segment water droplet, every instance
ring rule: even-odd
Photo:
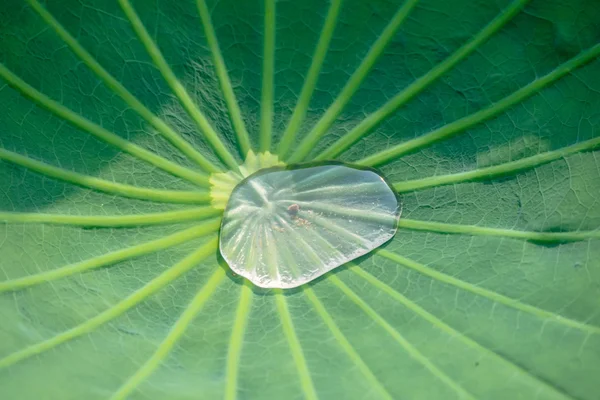
[[[268,288],[293,288],[311,281],[329,271],[378,247],[394,236],[400,213],[400,205],[395,194],[381,176],[371,170],[358,169],[336,164],[293,169],[276,168],[258,172],[239,183],[232,192],[224,212],[220,236],[220,252],[234,272],[248,279],[258,286]]]

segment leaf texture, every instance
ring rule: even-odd
[[[600,11],[595,0],[503,0],[482,2],[430,0],[325,1],[249,0],[65,1],[9,0],[0,4],[0,351],[0,398],[13,399],[329,399],[597,399],[600,368],[600,161],[598,155],[600,116]],[[218,256],[218,232],[222,211],[211,207],[211,175],[232,171],[236,175],[249,151],[267,151],[287,162],[335,160],[379,169],[402,198],[403,216],[396,236],[385,246],[303,286],[285,291],[258,288],[231,271]]]

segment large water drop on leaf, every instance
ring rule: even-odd
[[[269,288],[293,288],[308,282],[339,266],[376,248],[391,238],[396,232],[400,209],[396,195],[384,180],[376,172],[337,165],[328,165],[296,169],[274,169],[256,173],[240,183],[233,191],[225,209],[221,230],[220,249],[222,255],[234,272],[245,277],[258,286]]]

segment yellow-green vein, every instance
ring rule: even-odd
[[[408,153],[412,152],[453,136],[471,127],[496,116],[502,112],[532,96],[548,85],[561,78],[575,69],[584,65],[600,55],[600,43],[588,49],[562,64],[546,75],[541,77],[491,105],[479,111],[448,124],[433,131],[364,158],[357,162],[362,165],[373,166],[384,164]]]
[[[148,188],[144,188],[136,186],[118,183],[74,172],[47,164],[13,152],[0,148],[0,159],[26,168],[48,177],[76,185],[123,197],[169,203],[194,204],[201,204],[210,203],[211,199],[209,194],[205,192],[195,191],[187,191],[167,190]]]
[[[249,312],[251,307],[252,297],[252,291],[248,280],[244,280],[242,287],[238,306],[232,331],[227,354],[225,388],[224,400],[235,400],[237,396],[238,375],[244,335],[247,324]]]
[[[215,68],[229,113],[233,127],[237,137],[238,144],[243,159],[251,148],[249,136],[244,123],[240,108],[235,95],[219,46],[208,8],[204,0],[197,0],[197,5],[201,19],[208,44],[210,48]]]
[[[111,252],[69,265],[20,278],[4,281],[0,281],[0,293],[7,291],[15,291],[23,288],[64,278],[87,271],[116,264],[128,260],[150,254],[173,247],[199,237],[204,236],[217,231],[220,225],[220,219],[216,221],[197,226],[151,241]]]
[[[405,338],[361,298],[346,285],[335,275],[328,274],[328,280],[340,289],[343,293],[366,313],[375,322],[379,325],[403,347],[410,356],[420,363],[434,376],[453,390],[463,398],[474,400],[474,397],[437,367],[426,357],[420,352],[409,342]]]
[[[171,329],[169,333],[158,347],[154,354],[119,388],[111,398],[111,400],[119,400],[127,398],[139,385],[145,379],[153,373],[165,359],[177,342],[185,332],[187,328],[213,294],[226,275],[224,268],[216,267],[217,268],[205,285],[201,288]]]
[[[490,179],[519,172],[552,162],[570,155],[580,152],[593,150],[600,146],[600,138],[595,138],[555,150],[538,154],[533,156],[497,165],[469,171],[414,180],[400,182],[393,184],[394,189],[401,193],[463,182],[485,179]]]
[[[307,110],[319,76],[321,68],[327,53],[332,36],[336,26],[342,0],[331,0],[331,2],[311,63],[295,108],[277,148],[277,153],[281,156],[287,154],[291,146],[294,142],[298,131],[305,118]]]
[[[418,0],[406,0],[396,13],[372,46],[359,66],[351,76],[346,84],[338,96],[324,114],[307,135],[300,143],[289,158],[289,163],[299,162],[305,159],[318,141],[328,130],[356,92],[376,62],[383,53],[385,48],[395,35],[397,31],[412,9],[418,2]],[[284,158],[285,154],[280,154],[280,157]]]
[[[32,7],[71,49],[100,79],[129,105],[134,110],[151,125],[172,144],[184,154],[207,172],[217,172],[218,168],[208,160],[189,143],[144,105],[115,78],[105,69],[98,62],[44,7],[40,4],[38,0],[27,0]]]
[[[78,128],[111,145],[171,174],[201,186],[208,186],[208,177],[204,174],[192,170],[182,166],[143,148],[105,129],[99,125],[87,119],[38,91],[13,73],[0,63],[0,77],[4,79],[10,86],[35,103]]]
[[[512,308],[535,316],[541,319],[550,321],[591,333],[600,334],[600,327],[589,325],[585,323],[570,319],[561,315],[521,302],[520,300],[511,298],[446,274],[407,258],[383,249],[378,249],[375,254],[377,254],[434,279],[440,282],[451,285],[469,292],[486,298],[490,300]]]
[[[269,151],[271,146],[272,134],[274,86],[275,41],[276,23],[276,0],[264,0],[265,9],[264,20],[263,68],[262,75],[261,110],[259,145],[261,151]]]
[[[348,340],[341,331],[329,313],[310,287],[306,286],[303,286],[304,293],[309,301],[313,306],[324,322],[330,330],[337,342],[344,350],[352,361],[358,368],[375,390],[380,394],[382,398],[392,400],[393,398],[365,363]]]
[[[462,333],[456,330],[420,306],[403,295],[397,290],[386,284],[371,274],[354,264],[349,264],[349,270],[361,277],[427,321],[437,328],[458,339],[469,346],[476,349],[497,360],[509,367],[528,377],[545,388],[563,398],[570,399],[570,397],[566,395],[557,388],[549,384],[543,379],[539,378],[520,366],[515,364],[501,355],[484,346]]]
[[[523,231],[509,229],[482,227],[471,225],[454,224],[414,220],[404,218],[399,221],[398,227],[414,230],[434,232],[438,233],[461,234],[504,237],[522,239],[541,242],[557,242],[580,241],[593,238],[600,239],[600,230],[594,231],[554,232],[545,232]]]
[[[217,249],[217,237],[200,247],[182,260],[155,278],[120,302],[94,317],[87,320],[83,323],[74,327],[40,343],[34,344],[0,359],[0,368],[8,367],[18,362],[51,349],[71,340],[88,333],[119,316],[135,306],[157,291],[163,288],[176,279],[194,267],[204,259],[214,254]]]
[[[296,334],[294,326],[283,291],[279,289],[274,290],[274,294],[276,305],[282,324],[282,328],[288,342],[300,379],[301,386],[306,399],[314,400],[318,398],[309,371],[300,343]]]
[[[518,13],[530,0],[516,0],[504,10],[469,41],[444,60],[438,64],[428,72],[416,80],[377,110],[369,115],[350,131],[344,135],[334,143],[314,158],[317,160],[334,159],[363,137],[367,135],[405,104],[464,59],[490,38]]]
[[[0,212],[0,222],[13,223],[44,224],[89,227],[127,227],[171,224],[189,221],[200,221],[206,218],[212,217],[220,215],[223,211],[208,207],[193,208],[171,211],[152,213],[125,215],[73,215],[38,213]]]
[[[206,140],[210,143],[217,155],[231,170],[238,170],[238,165],[234,157],[223,143],[214,129],[206,117],[198,107],[185,88],[178,79],[170,67],[156,44],[144,26],[141,20],[128,0],[118,0],[120,5],[131,24],[136,34],[146,49],[149,55],[161,74],[188,114],[196,124]]]

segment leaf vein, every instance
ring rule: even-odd
[[[227,354],[226,375],[225,400],[235,400],[237,396],[238,382],[238,366],[241,355],[243,344],[243,340],[252,301],[252,293],[249,282],[245,279],[241,289],[240,298],[231,335]]]
[[[215,68],[229,113],[234,131],[236,132],[238,144],[243,159],[251,148],[249,135],[246,129],[239,105],[234,92],[218,42],[217,38],[205,0],[198,0],[197,5],[203,26],[206,38],[210,48]]]
[[[156,44],[146,29],[129,0],[119,0],[120,5],[131,24],[136,34],[165,80],[188,114],[196,124],[203,135],[213,148],[218,156],[231,170],[238,170],[238,165],[234,157],[223,143],[214,129],[206,117],[195,103],[185,88],[178,79],[170,67]]]
[[[335,158],[345,151],[363,137],[367,135],[405,104],[463,60],[491,37],[516,15],[530,0],[516,0],[480,31],[469,41],[444,60],[438,64],[424,75],[414,81],[407,87],[387,102],[380,108],[368,116],[355,127],[318,155],[314,160],[322,160]]]
[[[293,163],[300,162],[305,158],[331,126],[356,92],[383,52],[413,8],[417,4],[419,0],[406,0],[396,13],[369,50],[367,54],[358,67],[351,76],[346,84],[338,96],[324,114],[298,146],[290,157],[288,162]]]
[[[26,156],[21,155],[5,149],[0,148],[0,159],[26,168],[47,177],[79,186],[122,197],[168,203],[191,204],[203,204],[210,203],[211,199],[209,193],[198,191],[188,191],[168,190],[149,188],[145,188],[132,185],[118,183],[71,171],[38,161]]]
[[[196,226],[159,239],[111,252],[79,262],[25,277],[4,281],[0,281],[0,293],[7,291],[12,291],[21,289],[42,283],[46,283],[55,280],[71,276],[75,274],[119,263],[123,261],[164,250],[208,234],[217,231],[220,225],[220,219],[203,225]]]
[[[203,260],[213,254],[217,248],[217,238],[214,239],[202,246],[179,262],[118,303],[101,313],[79,325],[61,333],[51,338],[27,347],[23,349],[10,354],[0,360],[0,368],[8,367],[21,361],[49,350],[83,335],[91,332],[98,327],[116,318],[135,306],[176,279],[196,266]]]
[[[600,53],[600,43],[584,51],[562,64],[546,75],[536,79],[527,85],[496,102],[488,107],[443,126],[435,130],[411,140],[404,142],[359,160],[357,163],[367,166],[376,166],[390,162],[404,155],[426,147],[443,140],[447,139],[472,127],[496,116],[537,93],[545,87],[596,58]]]
[[[207,159],[161,119],[151,111],[104,68],[99,63],[44,7],[40,4],[38,0],[27,0],[32,7],[70,48],[101,80],[151,125],[164,137],[191,160],[195,162],[203,169],[208,172],[217,172],[219,169]]]
[[[562,392],[559,388],[554,387],[517,364],[514,363],[501,355],[486,347],[470,337],[456,330],[437,317],[403,295],[397,290],[383,282],[357,265],[350,265],[349,269],[353,272],[384,292],[429,322],[436,327],[469,345],[500,361],[504,364],[514,369],[563,398],[567,399],[571,399],[571,397]]]
[[[546,232],[524,231],[508,229],[481,227],[473,225],[466,225],[435,222],[414,220],[404,218],[399,221],[398,227],[413,230],[434,232],[438,233],[459,234],[505,237],[523,239],[530,241],[547,242],[556,242],[579,241],[590,239],[600,239],[600,230],[592,231],[564,232]]]
[[[370,317],[401,345],[410,355],[413,358],[424,366],[429,372],[456,392],[460,397],[474,400],[474,397],[460,385],[448,376],[436,366],[424,355],[417,349],[401,334],[394,328],[370,306],[335,275],[330,274],[327,278],[346,295]]]
[[[556,313],[552,312],[524,303],[519,300],[511,298],[460,279],[456,278],[435,270],[429,267],[384,249],[378,249],[375,253],[399,264],[439,281],[456,287],[489,299],[495,302],[535,316],[541,319],[554,322],[591,333],[600,334],[600,327],[591,325],[562,316]]]
[[[538,154],[533,156],[497,165],[454,174],[450,174],[400,182],[393,184],[394,189],[401,193],[464,182],[500,177],[516,173],[537,167],[566,157],[573,154],[581,152],[594,150],[600,146],[600,138],[595,138],[555,150]]]
[[[300,379],[302,389],[306,399],[318,399],[304,355],[298,338],[296,334],[292,318],[291,317],[285,297],[281,290],[275,290],[275,296],[274,294],[277,309],[281,320],[283,331],[287,339]]]
[[[198,292],[172,327],[170,331],[163,341],[158,347],[155,352],[115,393],[110,399],[117,400],[125,399],[147,378],[155,371],[166,358],[177,342],[182,337],[189,326],[226,276],[224,268],[217,268],[208,281]]]

